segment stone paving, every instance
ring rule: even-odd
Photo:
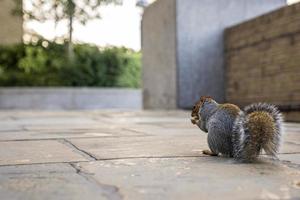
[[[189,112],[183,111],[84,111],[50,112],[36,111],[32,112],[12,111],[1,111],[0,119],[0,199],[95,199],[187,199],[300,199],[300,124],[290,123],[285,123],[285,133],[283,147],[279,156],[280,160],[275,160],[262,156],[256,164],[246,164],[236,163],[232,159],[223,157],[209,157],[201,154],[202,149],[207,149],[206,134],[202,132],[191,124],[189,120]]]

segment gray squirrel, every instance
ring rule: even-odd
[[[194,105],[191,115],[191,122],[196,125],[202,130],[209,133],[207,139],[210,150],[204,150],[203,153],[208,155],[215,156],[220,154],[233,157],[237,160],[245,162],[250,162],[255,161],[263,149],[270,156],[276,157],[276,153],[278,153],[282,135],[282,115],[275,106],[264,103],[259,103],[248,106],[243,110],[233,104],[219,104],[209,96],[204,96]]]

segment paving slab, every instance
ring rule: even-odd
[[[122,137],[141,136],[145,136],[148,134],[132,130],[130,130],[118,128],[92,128],[90,129],[86,127],[85,128],[73,129],[62,129],[64,128],[56,129],[52,129],[48,128],[44,130],[26,131],[11,131],[1,132],[0,130],[0,141],[23,140],[38,140],[53,139],[74,138],[91,138],[100,137],[98,138],[107,137]]]
[[[160,136],[169,135],[177,136],[175,135],[181,136],[192,135],[196,136],[201,135],[206,135],[206,133],[205,133],[198,128],[194,127],[186,127],[178,125],[170,127],[167,128],[167,127],[155,125],[143,125],[137,124],[139,125],[134,125],[126,127],[127,130],[135,131],[149,135],[156,135]]]
[[[300,145],[300,132],[295,132],[287,131],[287,135],[286,133],[283,137],[283,141],[285,142],[289,142],[295,144]]]
[[[80,149],[82,149],[87,152],[88,152],[98,159],[113,159],[122,158],[149,157],[159,157],[168,156],[172,157],[181,156],[202,156],[202,150],[207,149],[206,139],[204,135],[196,136],[186,136],[176,137],[168,135],[169,136],[155,136],[137,137],[103,138],[98,138],[88,139],[90,138],[79,139],[73,138],[68,140]]]
[[[135,117],[154,117],[157,119],[163,117],[177,117],[186,118],[186,116],[190,116],[190,112],[189,111],[179,110],[149,110],[131,111],[125,111],[109,110],[111,111],[106,110],[102,110],[99,112],[93,112],[93,113],[98,115],[98,114],[102,115],[105,114],[106,116],[118,118],[123,117],[128,117],[126,118]]]
[[[10,200],[62,200],[103,199],[113,199],[110,197],[116,197],[115,193],[115,187],[106,185],[101,186],[94,181],[78,174],[75,169],[68,164],[49,164],[47,165],[34,165],[14,166],[0,167],[0,198]],[[119,197],[114,199],[120,199]]]
[[[61,118],[55,119],[43,118],[45,119],[33,120],[29,120],[26,122],[19,121],[17,120],[10,123],[18,124],[18,123],[22,125],[22,128],[23,126],[25,130],[60,130],[77,129],[96,128],[104,128],[108,129],[113,125],[107,122],[103,121],[83,120],[82,122],[80,118],[76,119],[76,118],[71,120],[66,118]],[[32,121],[32,123],[29,122]]]
[[[33,116],[28,118],[26,117],[16,117],[11,119],[3,120],[0,121],[0,125],[4,124],[8,124],[27,125],[56,125],[67,124],[65,125],[74,124],[83,124],[87,125],[91,124],[100,123],[88,116],[78,116],[74,117],[66,116],[53,116],[49,117],[49,116],[42,117],[37,116],[33,117]]]
[[[41,118],[50,117],[59,117],[64,116],[69,117],[86,116],[93,116],[91,115],[95,112],[91,111],[83,111],[85,110],[75,111],[77,110],[72,111],[70,110],[66,112],[67,111],[63,111],[55,110],[57,111],[36,110],[32,111],[28,110],[24,111],[25,110],[0,110],[0,119],[6,118],[8,117],[24,119],[41,117]],[[101,114],[104,112],[102,111],[98,113]]]
[[[293,127],[293,129],[287,128],[284,129],[283,139],[283,143],[282,143],[280,152],[285,153],[300,153],[300,126],[299,129],[295,130]]]
[[[124,124],[161,124],[170,123],[175,124],[182,123],[186,124],[189,120],[190,113],[183,111],[143,111],[141,112],[117,112],[107,113],[106,116],[112,119],[113,122]]]
[[[74,149],[58,141],[48,141],[18,141],[0,142],[0,165],[8,165],[23,164],[42,163],[61,162],[84,161],[89,160]]]
[[[185,123],[189,122],[188,118],[174,117],[154,117],[156,116],[150,117],[144,117],[137,116],[133,117],[115,117],[111,118],[112,122],[114,122],[120,124],[127,124],[125,125],[132,124],[140,124],[159,125],[163,125],[167,123],[174,124],[182,123],[187,124]]]
[[[296,153],[300,153],[300,145],[299,145],[292,143],[288,142],[284,142],[283,145],[281,145],[279,152],[279,153],[288,154]]]
[[[72,143],[79,148],[85,151],[90,153],[98,159],[112,159],[128,157],[134,158],[135,157],[143,157],[182,156],[204,156],[201,154],[202,150],[209,149],[206,140],[207,134],[199,131],[199,133],[185,134],[183,130],[181,134],[175,131],[169,130],[164,130],[169,133],[158,134],[154,134],[154,136],[139,137],[135,137],[105,138],[82,138],[78,139],[74,138],[67,139]],[[288,141],[283,143],[280,153],[300,153],[300,145]]]
[[[294,153],[292,154],[282,154],[278,155],[278,156],[280,160],[288,163],[295,164],[300,166],[300,158],[300,153],[294,154]],[[299,166],[299,171],[300,169],[300,168]]]
[[[300,199],[299,189],[300,185],[300,124],[294,123],[284,123],[285,130],[284,139],[279,160],[273,160],[262,155],[261,161],[253,164],[244,164],[236,163],[233,159],[221,157],[210,157],[203,155],[201,151],[208,148],[206,140],[207,135],[189,122],[189,111],[129,111],[103,110],[101,111],[70,111],[66,112],[36,111],[32,112],[16,111],[0,112],[0,199],[225,199]]]
[[[165,158],[159,159],[155,158],[147,159],[128,159],[108,161],[101,161],[78,164],[85,173],[93,173],[95,179],[104,184],[113,185],[118,188],[120,193],[124,199],[224,199],[298,199],[300,196],[300,171],[280,163],[264,162],[253,164],[244,164],[234,163],[232,159],[209,157],[201,157],[197,158]]]

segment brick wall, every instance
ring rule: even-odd
[[[12,10],[15,6],[13,0],[0,0],[0,45],[5,44],[10,44],[15,43],[22,42],[23,30],[23,22],[22,17],[18,16],[12,16]]]
[[[272,12],[243,23],[227,29],[225,33],[226,93],[226,100],[243,106],[253,102],[265,101],[279,105],[284,110],[299,110],[300,106],[300,3],[298,3]]]

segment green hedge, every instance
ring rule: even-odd
[[[128,49],[124,48],[111,47],[100,49],[98,47],[86,44],[82,44],[74,45],[74,54],[72,62],[68,61],[66,54],[67,49],[65,45],[55,43],[43,40],[39,40],[36,44],[22,44],[10,46],[0,46],[0,86],[91,86],[114,87],[131,87],[136,88],[140,87],[141,77],[141,54]]]

